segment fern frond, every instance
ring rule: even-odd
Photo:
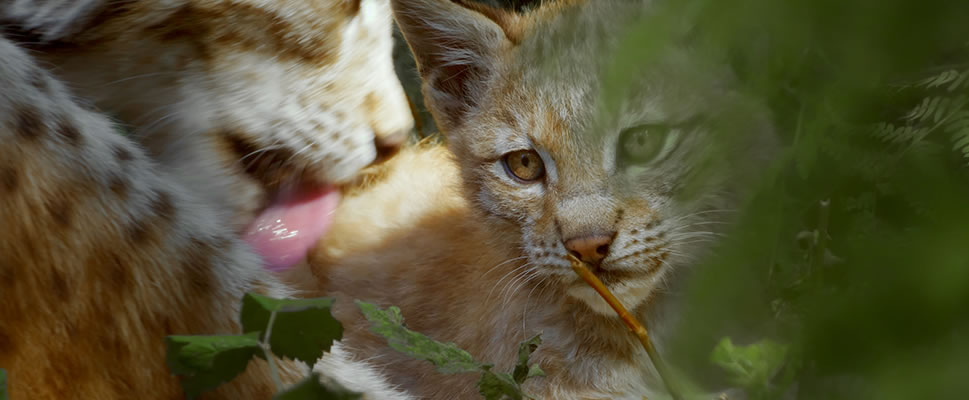
[[[946,124],[944,129],[946,133],[950,135],[953,145],[954,150],[962,154],[969,165],[969,110],[962,110],[961,112],[953,117],[950,122]]]
[[[936,124],[948,120],[950,116],[962,110],[965,106],[967,102],[966,97],[961,95],[954,97],[947,97],[937,96],[927,97],[902,118],[911,122]]]
[[[873,132],[875,137],[880,139],[885,143],[902,145],[903,144],[909,144],[914,142],[925,136],[926,132],[926,128],[919,127],[911,125],[899,125],[883,122],[876,125]]]
[[[940,88],[946,86],[944,90],[947,92],[954,92],[961,89],[965,89],[969,88],[969,68],[961,71],[954,69],[948,69],[924,79],[922,79],[910,87],[929,89]]]
[[[936,107],[940,98],[938,97],[926,97],[902,118],[909,121],[920,121],[924,119],[926,115],[929,115]]]
[[[969,68],[960,73],[958,78],[952,82],[946,90],[950,92],[953,92],[957,90],[964,89],[969,89]]]
[[[933,88],[942,86],[954,81],[958,80],[960,76],[960,72],[953,69],[948,69],[937,74],[919,81],[915,86],[926,88]]]

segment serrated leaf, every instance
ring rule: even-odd
[[[0,400],[8,400],[7,385],[7,375],[4,369],[0,368]]]
[[[507,398],[514,400],[522,400],[524,397],[519,386],[512,377],[512,376],[506,373],[496,373],[491,371],[490,367],[486,367],[478,384],[480,394],[487,400],[499,400]]]
[[[784,363],[787,353],[787,347],[769,340],[763,340],[747,346],[737,346],[733,344],[730,338],[726,337],[720,341],[711,354],[711,361],[727,371],[733,383],[746,388],[764,388],[768,386],[768,382],[772,376]]]
[[[259,337],[262,341],[272,314],[276,313],[268,344],[275,355],[299,360],[311,366],[327,351],[331,348],[333,341],[341,339],[343,334],[343,325],[332,316],[331,310],[334,299],[328,298],[304,299],[276,299],[252,293],[244,295],[241,316],[241,320],[244,332],[259,332]]]
[[[403,318],[399,308],[392,306],[384,310],[374,305],[357,300],[356,303],[363,314],[371,324],[371,331],[385,338],[391,348],[415,358],[426,360],[434,364],[439,372],[448,374],[478,371],[482,369],[482,365],[475,361],[471,355],[458,347],[453,343],[444,343],[438,342],[422,334],[410,330],[403,326]]]
[[[198,397],[202,392],[213,389],[222,384],[231,380],[245,370],[251,358],[262,353],[257,332],[243,335],[206,336],[166,336],[166,364],[173,373],[182,377],[182,385],[188,399]]]
[[[361,398],[361,394],[353,392],[341,386],[335,382],[329,382],[325,385],[318,374],[314,371],[309,377],[290,388],[274,396],[273,400],[355,400]]]
[[[529,377],[538,376],[544,376],[544,372],[536,365],[529,367],[528,362],[531,355],[538,347],[542,342],[540,334],[519,344],[518,361],[514,369],[513,374],[514,381],[520,384]]]

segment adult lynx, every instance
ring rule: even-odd
[[[524,15],[447,0],[394,0],[395,16],[417,59],[428,105],[447,138],[447,149],[431,145],[408,150],[374,172],[368,184],[347,198],[337,212],[332,235],[324,239],[310,262],[321,294],[339,296],[340,316],[347,322],[346,346],[360,358],[379,362],[392,380],[423,398],[447,399],[476,397],[475,376],[439,375],[428,363],[407,359],[373,336],[350,300],[355,298],[400,307],[409,327],[441,341],[454,342],[479,359],[506,370],[515,365],[518,342],[541,332],[545,341],[532,357],[547,374],[525,387],[531,394],[550,399],[655,398],[663,389],[651,375],[645,352],[599,296],[574,275],[566,258],[570,253],[586,261],[624,304],[661,336],[675,313],[675,291],[692,261],[704,252],[744,193],[745,177],[763,166],[771,153],[772,134],[764,108],[733,91],[726,72],[674,39],[633,71],[627,85],[608,94],[602,79],[626,29],[658,10],[651,1],[553,1]]]
[[[286,266],[302,256],[326,228],[326,217],[338,196],[329,185],[347,181],[375,159],[380,148],[398,145],[412,124],[411,114],[391,64],[391,18],[387,0],[41,0],[0,0],[0,200],[0,367],[8,370],[11,399],[177,399],[183,395],[178,381],[165,366],[165,335],[237,333],[238,302],[248,290],[281,297],[290,292],[262,267]],[[269,399],[275,388],[263,362],[254,362],[244,374],[208,398]],[[348,385],[377,398],[402,398],[362,364],[348,364],[333,356],[323,362]],[[290,383],[306,372],[284,361],[282,377]],[[266,236],[263,221],[273,221],[272,231],[288,230],[285,238]],[[242,242],[243,233],[259,254]]]

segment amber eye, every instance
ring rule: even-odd
[[[502,160],[507,173],[517,180],[530,183],[538,180],[544,177],[545,172],[544,165],[540,156],[533,150],[521,150],[506,154]]]

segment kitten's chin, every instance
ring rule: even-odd
[[[634,283],[624,283],[607,285],[608,289],[612,292],[624,307],[628,310],[634,310],[648,300],[654,289],[655,284],[651,282],[638,282]],[[604,315],[615,315],[615,312],[595,290],[584,284],[570,287],[567,293],[570,296],[581,301],[588,306],[595,312]]]

